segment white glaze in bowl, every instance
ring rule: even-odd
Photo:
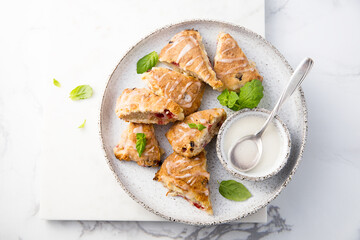
[[[267,139],[266,130],[263,136],[263,153],[259,163],[255,168],[247,172],[241,172],[234,168],[229,159],[228,152],[227,150],[231,147],[227,145],[234,143],[227,141],[230,136],[235,134],[234,138],[239,139],[243,136],[253,134],[260,130],[262,123],[258,126],[254,125],[248,126],[237,126],[237,128],[244,128],[242,129],[235,129],[231,126],[237,122],[237,121],[242,120],[247,117],[254,116],[260,118],[265,122],[271,111],[265,109],[257,108],[252,110],[248,109],[244,109],[231,115],[226,120],[220,129],[217,139],[216,147],[217,155],[225,169],[235,176],[245,180],[258,181],[264,180],[277,174],[285,165],[290,154],[291,144],[290,134],[286,126],[277,115],[274,119],[268,129],[271,127],[279,134],[279,145],[275,152],[276,157],[273,156],[274,162],[264,167],[266,159],[264,155],[272,153],[266,151],[275,146],[268,146],[265,144],[271,144],[271,141],[276,139]],[[240,136],[239,132],[245,132],[246,134]]]

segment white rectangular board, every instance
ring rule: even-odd
[[[147,211],[128,196],[117,183],[104,158],[98,131],[98,118],[103,89],[110,74],[124,53],[136,42],[159,27],[184,20],[197,19],[210,19],[224,21],[242,25],[264,36],[265,30],[264,0],[226,0],[218,1],[196,0],[185,0],[173,7],[168,1],[160,0],[150,2],[145,0],[119,1],[53,1],[50,6],[52,14],[46,25],[51,27],[42,29],[51,43],[51,47],[44,48],[48,57],[47,67],[43,76],[49,80],[43,84],[45,96],[43,97],[44,105],[43,153],[40,165],[41,178],[40,217],[49,220],[163,221],[163,219]],[[94,90],[93,98],[82,101],[72,101],[67,97],[72,88],[81,84],[90,84]],[[251,216],[241,220],[243,222],[266,222],[267,216],[266,207]],[[62,86],[58,88],[52,85],[52,78],[59,80]],[[84,129],[77,129],[85,118],[87,121]]]

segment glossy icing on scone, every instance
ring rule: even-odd
[[[232,37],[232,36],[226,33],[220,33],[218,36],[217,48],[216,53],[214,60],[214,68],[218,78],[224,83],[224,87],[232,91],[238,91],[246,83],[252,80],[256,79],[262,81],[263,77],[259,73],[255,66],[255,63],[249,61],[242,50],[238,45],[236,41]]]
[[[119,142],[113,150],[116,157],[120,160],[131,161],[135,161],[138,165],[151,167],[154,166],[159,166],[160,162],[160,158],[163,152],[163,151],[159,146],[158,142],[155,136],[154,129],[153,125],[149,124],[134,123],[130,123],[127,128],[122,134]],[[144,133],[146,138],[146,144],[144,152],[142,153],[140,157],[137,151],[136,146],[137,139],[136,138],[136,133]]]
[[[159,60],[170,65],[176,69],[176,70],[183,71],[193,76],[198,78],[208,84],[214,89],[216,90],[220,89],[224,84],[217,78],[215,73],[211,66],[209,59],[203,44],[202,39],[200,35],[197,31],[193,30],[184,30],[174,36],[171,40],[161,51],[159,58]]]
[[[125,89],[118,99],[116,105],[116,115],[126,121],[140,123],[145,123],[166,124],[170,122],[175,122],[175,121],[184,119],[183,109],[176,103],[172,100],[155,94],[149,90],[144,88],[135,88],[133,89]]]
[[[226,118],[226,113],[224,109],[218,108],[212,109],[196,112],[186,117],[184,121],[175,123],[169,130],[166,134],[166,136],[172,146],[173,150],[179,154],[187,157],[191,157],[195,156],[201,152],[204,148],[218,132],[222,124]],[[204,129],[200,130],[196,128],[190,128],[189,124],[191,123],[204,125],[206,127]]]
[[[193,77],[185,75],[181,73],[165,68],[155,67],[150,70],[142,75],[142,79],[155,94],[161,96],[172,99],[183,108],[185,116],[190,114],[196,111],[200,107],[202,98],[204,91],[204,84],[200,81]]]
[[[208,184],[210,175],[207,171],[206,152],[202,151],[199,155],[193,158],[187,158],[177,154],[173,153],[164,161],[159,171],[155,175],[154,180],[162,182],[165,187],[169,189],[167,195],[174,196],[178,196],[182,197],[191,203],[196,207],[212,215],[213,212],[210,200],[210,194]]]

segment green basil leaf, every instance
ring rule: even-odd
[[[69,97],[73,100],[77,100],[86,99],[91,97],[93,93],[93,89],[88,85],[80,85],[75,88],[70,92],[70,96]]]
[[[206,128],[203,124],[200,124],[190,123],[188,124],[190,128],[194,129],[198,129],[200,131]]]
[[[54,77],[53,82],[53,84],[58,87],[61,87],[61,85],[59,81],[57,81]]]
[[[252,195],[244,185],[234,180],[228,180],[226,181],[222,181],[220,184],[219,189],[219,193],[224,197],[230,200],[237,201],[244,201],[251,197]]]
[[[198,129],[197,125],[194,123],[190,123],[188,124],[190,128],[194,129]]]
[[[231,91],[229,95],[227,106],[230,108],[232,108],[235,104],[239,98],[238,94],[235,92]]]
[[[220,104],[224,106],[227,106],[229,97],[229,92],[226,88],[217,98]]]
[[[146,145],[146,137],[144,133],[136,133],[136,140],[137,138],[136,144],[136,148],[139,155],[140,158],[145,149]]]
[[[239,98],[237,102],[239,105],[240,109],[246,108],[250,108],[251,109],[257,107],[259,103],[263,96],[263,91],[264,89],[260,80],[254,80],[246,83],[240,90]]]
[[[241,109],[239,104],[236,102],[233,107],[229,108],[234,111],[239,111]]]
[[[78,128],[84,128],[86,122],[86,118],[84,121]]]
[[[198,124],[197,129],[198,127],[199,132],[200,131],[206,128],[203,124]]]
[[[137,73],[140,74],[141,74],[147,71],[153,67],[158,63],[159,55],[154,51],[141,58],[137,63]]]

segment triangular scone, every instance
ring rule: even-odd
[[[144,88],[136,88],[132,89],[125,89],[119,97],[116,104],[116,115],[126,121],[140,123],[145,123],[166,124],[170,122],[174,122],[178,120],[183,120],[184,116],[182,108],[176,103],[172,100],[155,94],[149,90]]]
[[[174,36],[171,40],[161,51],[159,58],[160,61],[165,63],[175,68],[176,70],[185,72],[195,77],[196,77],[210,85],[213,89],[217,90],[221,88],[223,84],[220,80],[216,78],[216,74],[212,68],[207,54],[203,44],[202,39],[200,35],[197,31],[193,30],[184,30]]]
[[[186,157],[191,157],[195,156],[205,149],[204,148],[218,132],[222,124],[226,118],[226,113],[224,109],[218,108],[212,109],[196,112],[186,117],[184,121],[175,123],[169,130],[166,134],[166,136],[172,146],[173,150],[178,153]],[[202,125],[206,128],[200,130],[197,128],[191,128],[188,124],[196,124],[196,126]]]
[[[120,160],[131,161],[135,161],[138,165],[143,166],[151,167],[155,166],[159,166],[160,162],[160,158],[163,152],[164,151],[160,148],[154,132],[154,128],[152,124],[130,123],[128,127],[122,134],[119,142],[114,149],[114,153],[116,157]],[[145,149],[139,158],[139,152],[137,152],[136,145],[137,140],[136,135],[138,133],[144,133],[146,138],[146,142]]]
[[[262,81],[263,77],[259,73],[254,63],[248,60],[244,53],[237,43],[229,34],[225,33],[220,33],[218,37],[216,55],[214,59],[214,68],[218,78],[224,83],[224,87],[232,91],[238,91],[246,83],[252,80],[256,79]]]
[[[155,175],[154,180],[162,182],[165,187],[169,189],[167,195],[174,196],[179,196],[185,199],[201,210],[205,211],[212,216],[213,212],[210,200],[210,194],[208,184],[210,175],[207,171],[206,152],[202,151],[199,155],[193,158],[187,158],[177,154],[173,153],[165,159],[159,171]]]
[[[193,77],[185,75],[175,71],[166,68],[156,67],[150,70],[142,75],[142,80],[147,83],[148,87],[156,94],[173,100],[183,108],[185,116],[190,114],[196,111],[200,107],[202,98],[204,91],[204,84],[200,81]]]

